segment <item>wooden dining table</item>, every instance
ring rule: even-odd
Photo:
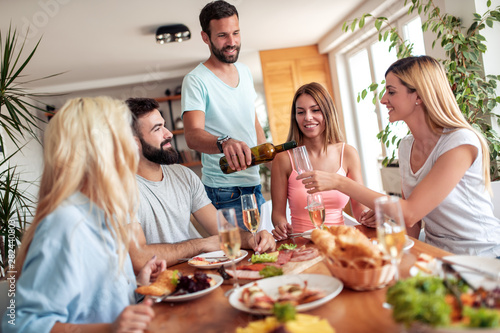
[[[150,326],[148,332],[193,332],[216,333],[235,332],[237,327],[245,327],[249,322],[265,318],[262,316],[249,314],[238,310],[231,306],[228,299],[223,293],[232,287],[232,281],[228,280],[212,292],[200,298],[180,303],[161,302],[154,305],[155,317]],[[403,327],[392,319],[392,311],[384,306],[387,287],[370,291],[357,291],[344,287],[340,294],[328,302],[304,313],[325,318],[337,333],[345,333],[382,332],[386,333],[397,332],[402,332]],[[408,277],[410,268],[415,262],[420,253],[425,253],[435,257],[441,257],[452,254],[412,238],[415,245],[404,253],[400,266],[401,278]],[[322,274],[331,276],[330,272],[324,262],[320,261],[303,272],[309,274]],[[185,262],[168,268],[178,270],[184,274],[192,274],[196,269]],[[278,243],[278,247],[283,242],[294,242],[300,246],[304,245],[309,246],[314,244],[309,240],[304,238],[297,238]],[[356,226],[366,235],[371,238],[375,236],[376,230],[362,226]],[[207,273],[218,274],[215,270],[203,270]],[[245,258],[239,265],[248,263]],[[253,251],[249,251],[249,257]]]

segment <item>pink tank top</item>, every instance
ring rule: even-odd
[[[292,225],[294,233],[306,231],[315,228],[310,219],[308,211],[305,207],[307,206],[307,192],[301,180],[295,180],[298,175],[293,166],[293,160],[289,150],[287,151],[292,165],[292,171],[288,180],[288,200],[290,208]],[[325,206],[325,226],[338,225],[344,225],[344,219],[342,213],[343,209],[349,200],[348,196],[336,190],[327,191],[321,192],[322,194]],[[338,175],[346,176],[346,172],[343,168],[343,157],[345,142],[342,147],[342,150],[340,162],[340,167],[337,172]]]

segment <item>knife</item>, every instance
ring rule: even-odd
[[[299,233],[291,233],[287,236],[289,236],[289,238],[298,237],[302,237],[306,235],[311,235],[311,231],[305,231],[307,232]]]

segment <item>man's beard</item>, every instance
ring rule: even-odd
[[[210,39],[211,48],[212,52],[217,59],[222,62],[225,63],[231,64],[236,62],[238,58],[241,46],[242,45],[234,46],[228,46],[221,49],[217,49]],[[225,56],[223,52],[228,49],[236,49],[236,54],[234,55],[229,56]]]
[[[162,142],[160,148],[157,148],[151,145],[146,142],[141,138],[139,138],[142,146],[142,153],[145,158],[150,161],[159,164],[165,165],[169,165],[177,163],[179,158],[178,153],[172,146],[166,149],[161,148],[167,143],[171,142],[171,139],[168,139]]]

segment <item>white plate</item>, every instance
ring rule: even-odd
[[[414,241],[407,236],[405,236],[406,241],[405,242],[403,250],[405,251],[411,249],[414,245],[415,244]],[[378,240],[377,238],[373,238],[372,240],[371,238],[372,243],[376,245],[378,244]]]
[[[176,296],[168,296],[162,300],[165,302],[180,302],[192,300],[203,296],[211,292],[217,288],[222,284],[223,280],[223,279],[220,275],[208,274],[206,275],[212,278],[215,283],[214,285],[206,289],[196,292],[188,294]]]
[[[461,255],[455,255],[453,256],[449,256],[443,257],[451,262],[454,262],[458,264],[462,264],[474,267],[497,275],[500,270],[500,261],[499,259],[484,257]],[[453,268],[460,273],[463,278],[469,283],[476,288],[481,286],[487,290],[492,290],[497,286],[496,281],[492,281],[490,278],[482,276],[478,273],[472,271],[466,268],[457,265],[453,265]]]
[[[278,288],[283,285],[294,283],[297,283],[303,285],[306,280],[308,281],[307,287],[321,290],[325,293],[325,297],[312,302],[299,305],[295,308],[299,312],[308,311],[324,304],[338,295],[343,290],[343,283],[339,280],[333,277],[327,275],[313,274],[301,274],[297,275],[285,275],[268,278],[249,283],[237,289],[230,295],[229,300],[230,304],[238,310],[253,314],[260,314],[262,315],[271,314],[271,311],[251,309],[245,306],[240,300],[243,289],[252,286],[255,282],[268,295],[273,298],[278,298]]]
[[[219,262],[211,264],[205,265],[195,265],[188,262],[189,265],[197,268],[204,269],[214,269],[218,268],[223,265],[227,266],[231,265],[231,260],[229,260],[222,263]],[[207,253],[205,253],[195,256],[198,257],[204,258],[207,257],[221,257],[225,256],[224,252],[221,250],[219,251],[215,251]],[[240,256],[235,260],[235,264],[239,262],[245,258],[248,254],[248,252],[244,250],[240,250]],[[209,262],[211,261],[215,262],[218,260],[214,260],[209,259],[205,260]]]
[[[404,237],[406,237],[406,241],[404,247],[405,252],[407,250],[408,250],[413,247],[415,243],[414,242],[414,241],[407,236]]]

